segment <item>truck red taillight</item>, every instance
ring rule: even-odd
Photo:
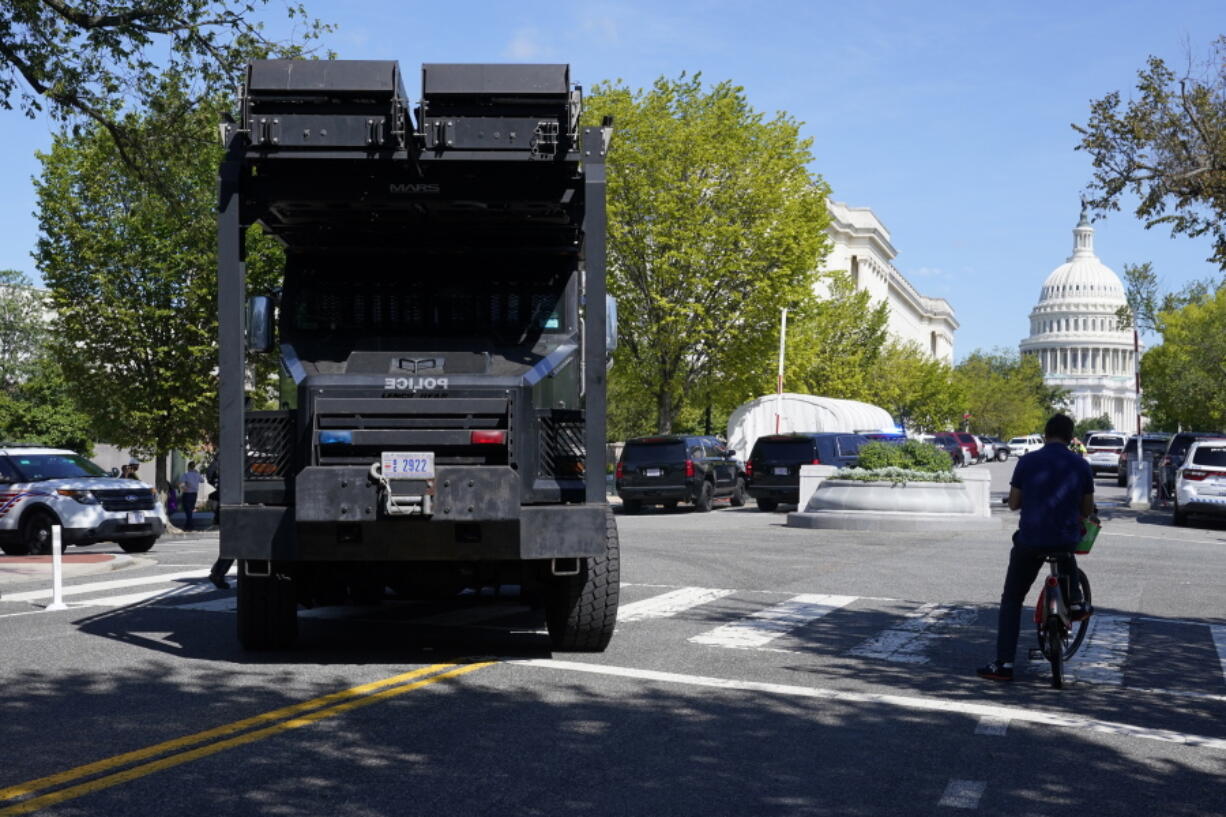
[[[752,460],[745,462],[745,470],[747,478],[753,476],[754,469]]]
[[[623,478],[623,464],[619,461],[615,467],[615,479],[620,480]]]
[[[473,430],[470,434],[470,443],[475,445],[480,444],[486,444],[503,445],[506,441],[506,432],[503,430]]]
[[[814,458],[811,462],[812,465],[819,465],[821,464],[821,460],[817,458]]]
[[[695,476],[694,464],[692,460],[687,459],[685,462],[685,475],[687,478]]]

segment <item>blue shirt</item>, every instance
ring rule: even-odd
[[[1089,463],[1061,442],[1047,442],[1044,447],[1020,457],[1009,484],[1022,492],[1021,516],[1015,542],[1023,546],[1048,549],[1070,549],[1081,540],[1081,497],[1094,491],[1093,473]]]

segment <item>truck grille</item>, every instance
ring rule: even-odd
[[[285,479],[289,473],[292,455],[294,419],[291,411],[248,411],[245,416],[245,480],[272,480]]]
[[[540,427],[540,476],[547,478],[580,478],[584,475],[586,455],[585,440],[585,428],[583,412],[576,410],[552,410],[538,416]]]
[[[118,489],[94,490],[93,494],[100,502],[105,511],[114,512],[145,510],[153,510],[155,506],[155,500],[153,494],[147,489],[142,488],[138,490]]]
[[[506,465],[514,462],[514,430],[512,426],[511,397],[493,396],[401,397],[371,398],[320,397],[315,403],[315,425],[314,438],[315,460],[318,465],[366,465],[379,460],[382,451],[433,451],[436,465]],[[497,431],[506,432],[506,444],[472,444],[472,431]],[[327,441],[320,440],[325,431]]]

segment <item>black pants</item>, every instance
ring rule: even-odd
[[[184,530],[191,531],[193,524],[193,514],[195,510],[198,495],[197,491],[188,493],[184,492],[181,496],[182,505],[185,518]]]
[[[1019,637],[1022,609],[1025,599],[1045,562],[1045,558],[1050,552],[1060,557],[1059,569],[1063,576],[1075,577],[1066,590],[1066,598],[1069,602],[1080,601],[1081,591],[1079,582],[1075,580],[1077,569],[1075,557],[1071,551],[1043,550],[1019,545],[1015,543],[1012,548],[1000,606],[998,625],[997,660],[1001,662],[1010,663],[1014,661]]]
[[[226,575],[233,564],[234,559],[230,558],[218,558],[211,569],[210,574],[216,577],[223,577]]]

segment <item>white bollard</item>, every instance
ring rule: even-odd
[[[1153,476],[1153,462],[1147,457],[1137,456],[1129,464],[1128,493],[1129,491],[1128,507],[1139,510],[1147,510],[1151,508],[1150,492]]]
[[[63,600],[62,575],[62,556],[61,552],[62,534],[62,529],[60,525],[52,525],[52,532],[53,601],[44,609],[48,611],[56,611],[69,609]]]

